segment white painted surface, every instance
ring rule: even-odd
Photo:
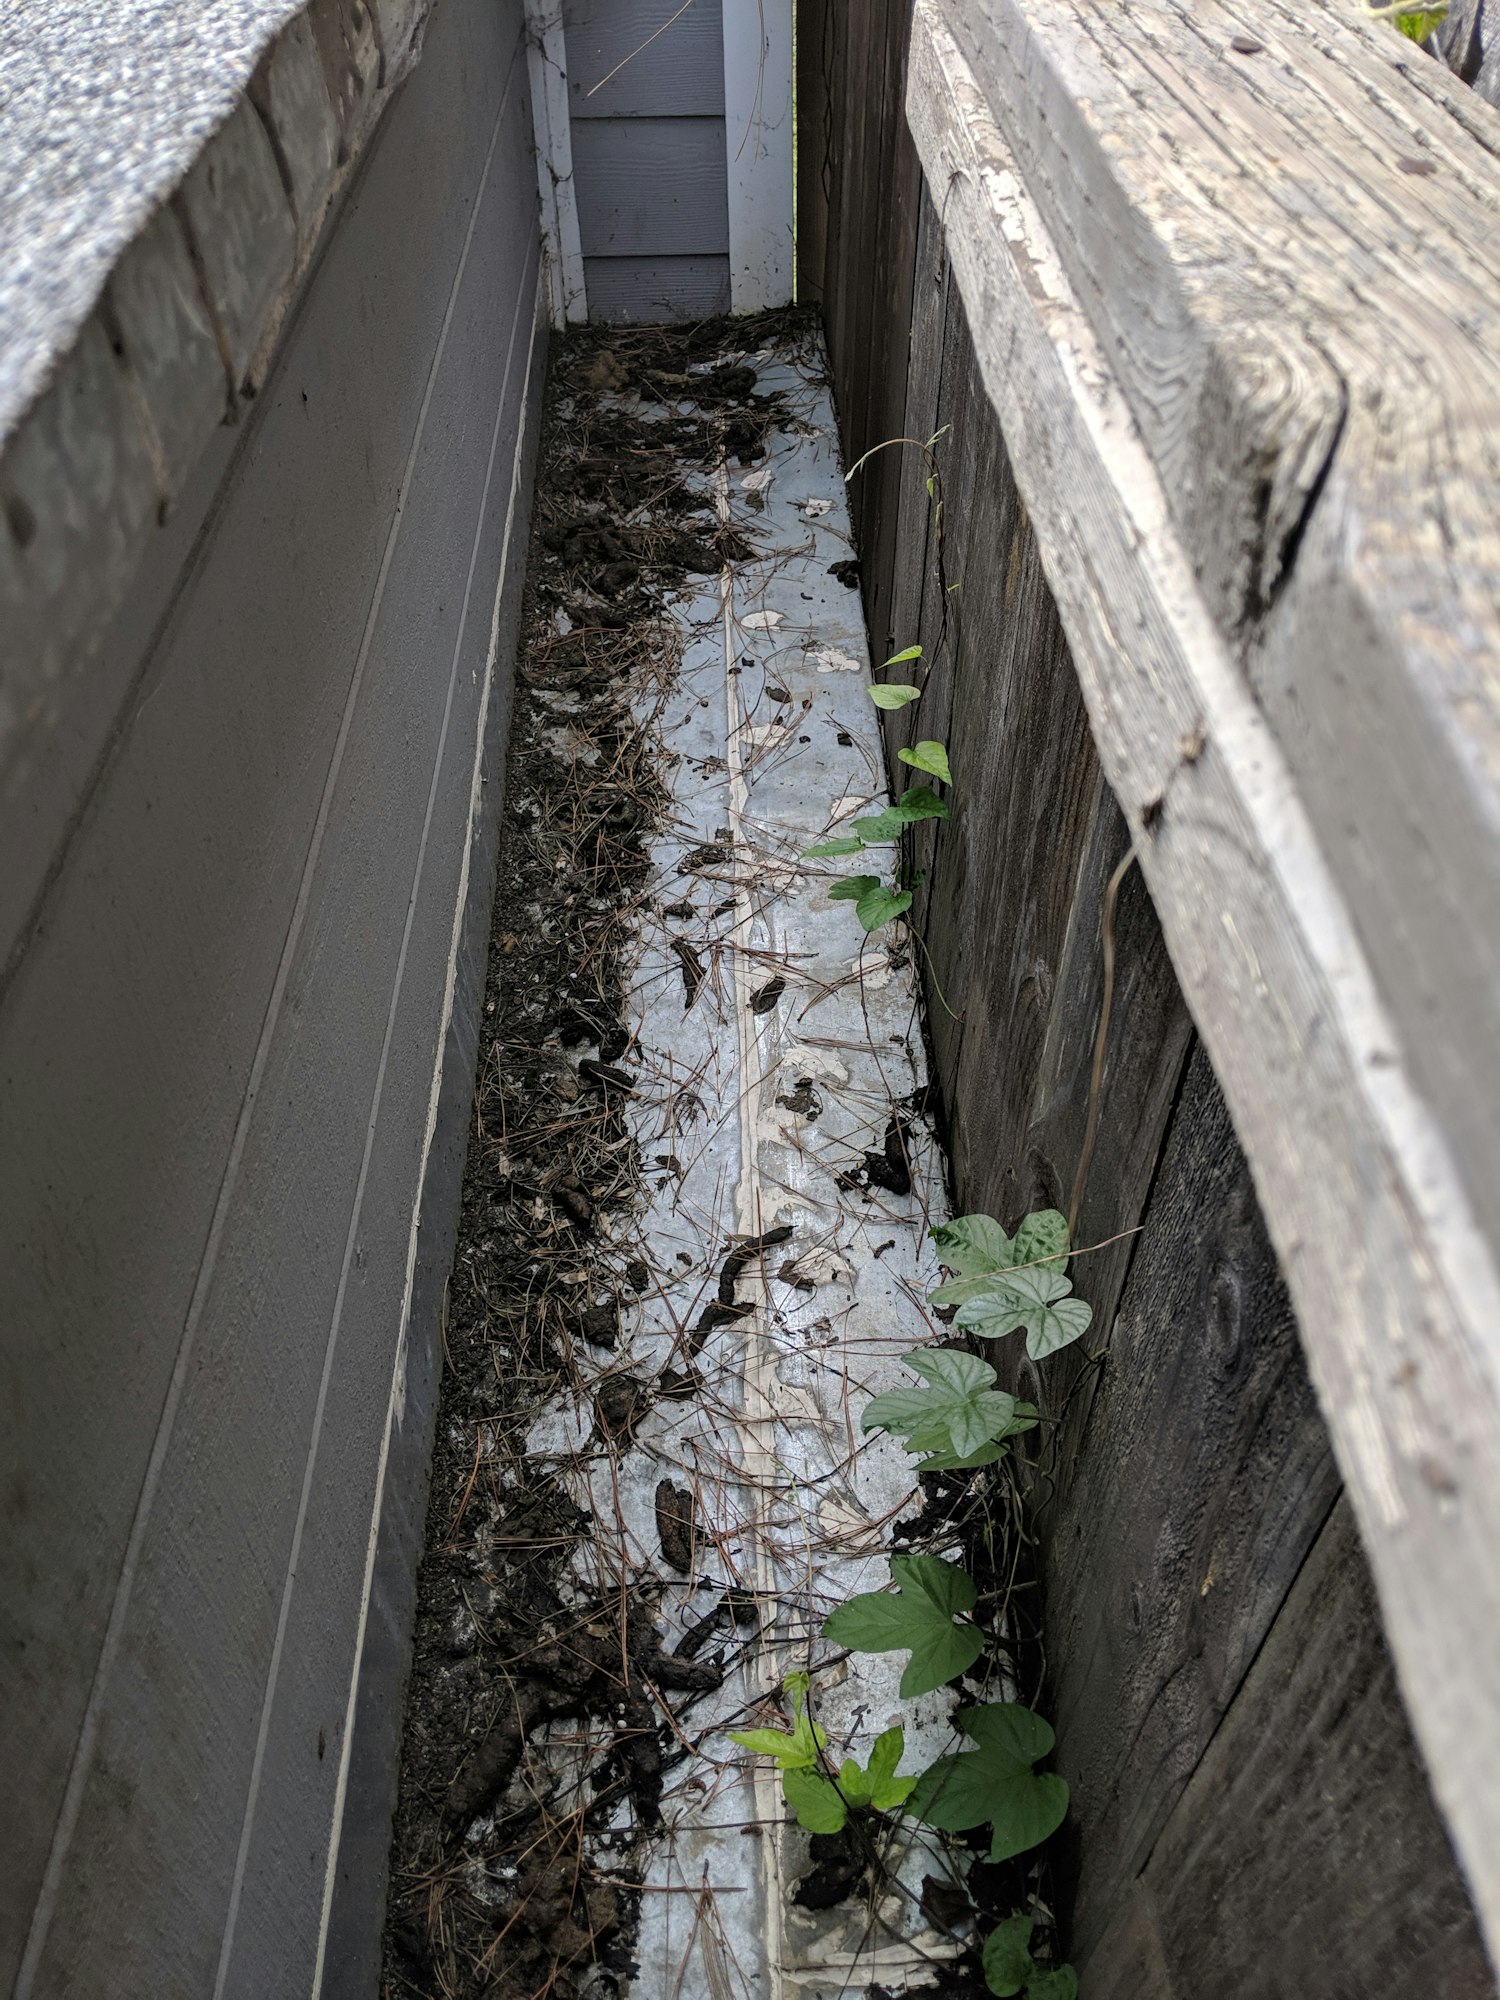
[[[587,319],[587,305],[572,154],[562,0],[525,0],[527,49],[543,240],[547,256],[553,325],[559,327]]]
[[[792,131],[793,0],[726,0],[724,15],[725,103],[731,274],[731,312],[748,313],[789,303],[793,296],[794,264]]]

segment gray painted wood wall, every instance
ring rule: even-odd
[[[1212,1066],[1198,1041],[1137,869],[1124,879],[1115,919],[1116,985],[1104,1072],[1100,1134],[1077,1237],[1088,1244],[1138,1232],[1077,1263],[1074,1277],[1110,1338],[1097,1365],[1076,1348],[1014,1384],[1060,1421],[1035,1467],[1046,1669],[1042,1695],[1073,1796],[1056,1885],[1085,2000],[1335,2000],[1404,1989],[1477,2000],[1497,1989],[1398,1693],[1367,1568],[1305,1366],[1298,1328]],[[851,485],[875,657],[919,642],[929,674],[919,733],[948,740],[958,783],[952,822],[925,834],[917,915],[931,959],[930,1024],[951,1132],[958,1204],[1013,1222],[1031,1206],[1068,1203],[1084,1135],[1100,1001],[1105,890],[1130,834],[1101,774],[1068,648],[980,370],[939,220],[945,191],[925,187],[902,113],[909,0],[855,8],[802,0],[799,16],[799,289],[823,304],[847,461],[892,438],[938,439],[944,513],[938,537],[918,452],[881,451]],[[913,732],[911,711],[890,720],[891,755]]]
[[[678,0],[563,0],[572,150],[589,317],[604,320],[689,319],[728,311],[730,275],[722,0],[696,0],[677,20]]]
[[[327,1992],[374,1992],[381,1887],[446,1268],[467,1119],[544,333],[521,0],[440,0],[416,71],[394,99],[320,248],[250,415],[218,433],[89,667],[69,684],[52,763],[72,772],[68,809],[48,833],[37,902],[0,957],[0,1244],[4,1474],[0,1990],[45,1996],[274,1995],[312,1992],[327,1924]]]

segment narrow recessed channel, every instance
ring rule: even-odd
[[[393,1865],[386,1975],[390,1995],[827,1995],[936,1986],[961,1945],[931,1914],[960,1862],[911,1820],[873,1857],[805,1833],[788,1817],[774,1767],[730,1743],[724,1730],[779,1720],[787,1674],[807,1670],[835,1754],[865,1757],[880,1731],[904,1722],[910,1770],[951,1745],[952,1691],[898,1703],[899,1656],[847,1654],[820,1636],[824,1617],[853,1591],[875,1589],[927,1501],[894,1439],[860,1432],[862,1402],[908,1379],[898,1357],[938,1328],[923,1298],[938,1272],[926,1229],[944,1214],[942,1161],[929,1126],[920,1003],[901,926],[867,937],[827,864],[803,857],[838,821],[885,803],[886,785],[833,413],[816,333],[792,314],[702,331],[651,329],[570,336],[554,351],[461,1235],[447,1303],[446,1365]]]

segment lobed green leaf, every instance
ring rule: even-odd
[[[793,1768],[783,1773],[783,1790],[786,1801],[801,1826],[811,1833],[827,1834],[839,1832],[847,1821],[847,1806],[837,1787],[820,1771]]]
[[[954,1322],[987,1338],[999,1338],[1019,1327],[1025,1327],[1027,1354],[1036,1361],[1081,1338],[1092,1321],[1092,1308],[1085,1302],[1069,1296],[1071,1285],[1053,1264],[996,1274],[989,1288],[961,1303]]]
[[[898,1688],[904,1699],[935,1690],[966,1670],[983,1651],[983,1635],[973,1623],[956,1624],[955,1616],[972,1610],[978,1593],[963,1568],[933,1556],[894,1556],[890,1562],[895,1591],[858,1594],[836,1609],[824,1623],[823,1635],[855,1651],[876,1653],[909,1649],[911,1656]]]

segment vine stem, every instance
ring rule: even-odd
[[[908,927],[909,934],[916,940],[926,959],[933,987],[945,1012],[956,1022],[961,1023],[964,1017],[954,1011],[947,1001],[937,977],[932,955],[917,927],[909,922]]]
[[[1102,928],[1103,986],[1100,1015],[1095,1044],[1086,1128],[1068,1214],[1068,1234],[1070,1242],[1076,1233],[1083,1196],[1096,1144],[1101,1093],[1113,1001],[1115,969],[1114,924],[1118,893],[1125,877],[1138,855],[1133,842],[1112,873],[1105,892]]]

